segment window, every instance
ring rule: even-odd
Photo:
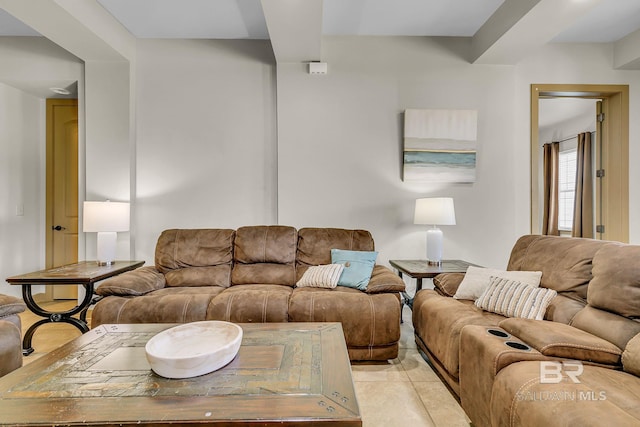
[[[562,231],[571,231],[573,222],[574,203],[575,195],[575,186],[577,158],[577,150],[575,149],[564,150],[559,153],[559,175],[558,190],[559,194],[558,215],[558,228]]]

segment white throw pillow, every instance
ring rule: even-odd
[[[333,288],[337,286],[339,279],[344,268],[344,264],[330,264],[326,265],[311,266],[306,270],[301,278],[296,284],[297,287],[310,287]]]
[[[540,281],[542,275],[542,271],[506,271],[495,269],[469,266],[465,275],[454,296],[455,299],[475,300],[488,288],[491,276],[508,279],[520,282],[533,287],[539,287]]]
[[[558,293],[554,290],[545,288],[533,287],[519,282],[492,276],[489,286],[476,301],[475,305],[484,310],[503,315],[504,316],[539,320],[543,320],[547,308],[550,302]]]

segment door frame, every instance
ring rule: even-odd
[[[540,196],[539,171],[539,99],[547,97],[556,98],[564,97],[598,99],[602,99],[602,108],[605,118],[602,128],[602,140],[607,142],[602,152],[601,166],[605,171],[605,176],[601,179],[602,199],[599,211],[601,224],[606,224],[605,232],[601,234],[603,240],[613,240],[628,243],[629,236],[629,85],[554,84],[531,84],[530,146],[531,152],[530,214],[532,234],[539,234],[541,229],[541,217],[538,201]]]

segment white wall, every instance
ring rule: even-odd
[[[44,222],[44,159],[45,151],[42,142],[45,106],[44,101],[0,82],[0,171],[0,278],[0,293],[21,296],[21,287],[9,285],[3,278],[42,268],[44,263]],[[23,215],[17,216],[18,207],[23,208]]]
[[[51,83],[82,81],[82,65],[79,60],[58,46],[41,37],[0,37],[0,116],[0,195],[0,293],[21,296],[21,287],[7,284],[4,279],[10,276],[44,268],[45,258],[45,145],[45,100],[25,91],[35,89]],[[24,216],[16,216],[16,208],[20,204],[24,209]],[[34,294],[42,291],[43,287],[36,287]]]
[[[129,61],[86,61],[85,66],[85,97],[84,126],[86,142],[84,147],[85,199],[91,201],[103,201],[108,200],[122,202],[131,202],[132,168],[131,148],[134,143],[131,139],[130,127],[133,126],[131,116],[130,65]],[[118,241],[116,259],[131,259],[131,241],[129,232],[120,232],[118,236]],[[86,240],[85,252],[80,249],[82,259],[95,259],[97,233],[80,233]]]
[[[137,89],[136,204],[135,209],[136,257],[152,264],[156,241],[162,230],[170,228],[236,228],[243,225],[276,223],[276,199],[275,64],[270,44],[264,41],[150,40],[138,40],[136,83]]]
[[[278,66],[279,208],[281,223],[302,226],[362,227],[372,231],[380,252],[379,263],[392,258],[423,258],[425,253],[424,228],[412,224],[414,198],[429,196],[452,196],[455,201],[457,225],[445,227],[445,258],[462,258],[482,265],[501,268],[506,266],[511,248],[517,237],[530,231],[529,198],[530,84],[538,83],[630,84],[631,88],[631,118],[638,115],[640,71],[613,71],[611,45],[552,45],[532,55],[516,66],[472,65],[465,61],[469,42],[459,39],[444,39],[365,37],[331,37],[323,40],[323,60],[329,63],[327,76],[309,76],[302,64],[282,64]],[[402,112],[407,108],[478,109],[477,181],[473,184],[409,184],[401,182]],[[640,172],[631,162],[631,242],[640,242],[640,202],[635,183]],[[630,125],[631,159],[638,157],[638,122]]]
[[[515,149],[513,116],[515,81],[513,67],[471,65],[465,59],[470,44],[464,39],[428,39],[417,37],[330,37],[323,40],[323,59],[328,63],[329,73],[324,76],[309,75],[301,64],[278,65],[279,204],[280,222],[297,226],[328,226],[369,229],[372,233],[379,251],[378,263],[386,264],[389,259],[424,258],[426,254],[426,227],[412,224],[415,198],[434,196],[452,196],[455,203],[457,226],[444,226],[444,258],[463,258],[487,266],[505,267],[509,251],[514,241],[523,231],[516,227],[514,198],[518,189],[513,182]],[[401,181],[403,111],[408,108],[477,109],[478,113],[477,181],[472,184],[412,184]]]

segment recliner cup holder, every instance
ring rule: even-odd
[[[506,332],[502,330],[489,328],[487,331],[490,334],[500,338],[509,338],[512,336]]]
[[[530,351],[531,347],[523,343],[512,341],[506,341],[505,344],[506,345],[512,348],[519,350],[526,351]]]

